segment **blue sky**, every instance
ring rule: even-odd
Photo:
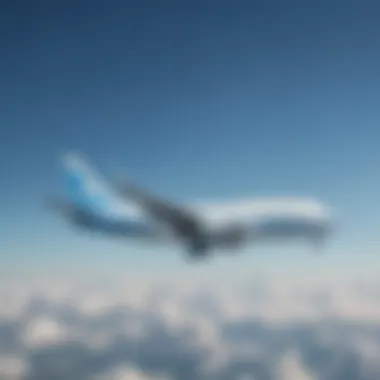
[[[371,262],[380,245],[379,181],[380,151],[379,107],[380,27],[377,17],[380,5],[375,2],[348,2],[344,8],[325,1],[300,6],[300,2],[269,2],[265,4],[200,1],[167,3],[143,2],[139,5],[126,2],[99,2],[69,1],[58,3],[38,1],[18,7],[11,5],[0,14],[1,35],[0,90],[1,108],[0,173],[3,180],[0,189],[0,249],[6,262],[29,265],[55,260],[73,262],[82,258],[85,266],[89,258],[100,267],[105,263],[104,252],[115,252],[112,263],[121,255],[132,263],[159,260],[153,252],[134,248],[123,243],[85,237],[72,231],[43,208],[44,195],[60,191],[61,179],[58,163],[59,154],[74,148],[88,154],[99,168],[110,174],[125,172],[142,183],[169,197],[181,200],[284,194],[317,196],[335,208],[339,218],[339,230],[330,248],[333,252],[360,254],[369,253]],[[253,259],[276,263],[277,258],[257,259],[256,254]],[[166,264],[174,257],[169,255]]]

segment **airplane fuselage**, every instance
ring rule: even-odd
[[[120,186],[108,186],[104,181],[83,158],[73,155],[64,157],[63,164],[65,173],[67,198],[55,202],[51,205],[74,225],[92,231],[114,236],[121,236],[146,240],[161,241],[166,240],[179,242],[185,246],[192,256],[203,256],[213,248],[236,248],[252,241],[257,242],[287,238],[294,239],[323,240],[330,229],[330,215],[326,206],[314,199],[290,198],[255,198],[229,202],[211,203],[207,202],[187,205],[180,205],[156,196],[129,182],[124,183]]]
[[[325,240],[331,229],[331,220],[325,206],[313,200],[269,198],[265,199],[254,199],[242,202],[218,204],[199,204],[190,206],[189,209],[193,210],[194,220],[198,222],[191,226],[180,226],[179,230],[174,230],[142,211],[135,209],[132,218],[130,210],[124,215],[120,213],[116,215],[99,213],[94,210],[85,210],[72,203],[66,202],[64,208],[66,217],[75,225],[87,230],[112,236],[161,241],[178,241],[185,245],[192,255],[203,255],[208,251],[215,248],[224,249],[235,249],[251,242],[283,241],[285,239],[300,239],[318,242]]]

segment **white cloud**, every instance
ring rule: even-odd
[[[347,345],[353,348],[359,355],[363,364],[363,369],[364,367],[366,373],[370,374],[374,377],[376,377],[376,374],[380,374],[380,365],[379,361],[380,355],[380,341],[375,341],[377,340],[370,336],[362,336],[359,334],[353,334],[349,337]]]
[[[26,325],[23,336],[23,341],[26,347],[39,347],[51,345],[55,345],[64,342],[69,339],[70,335],[69,331],[65,327],[64,325],[51,318],[47,317],[39,317],[32,320]]]
[[[298,355],[298,353],[293,351],[294,352],[287,352],[285,356],[284,356],[279,364],[278,369],[278,379],[281,380],[285,379],[300,380],[316,380],[317,378],[312,375],[310,371],[309,371],[303,366],[301,361]]]
[[[112,370],[98,378],[93,380],[100,380],[100,378],[103,380],[171,380],[169,376],[154,375],[150,375],[141,371],[137,368],[130,366],[123,365]]]
[[[0,356],[0,378],[4,380],[19,380],[23,378],[28,372],[28,364],[24,358],[18,356],[10,355],[6,355],[4,356]]]
[[[207,361],[205,360],[203,368],[206,374],[215,374],[223,372],[223,368],[228,368],[228,366],[236,360],[246,360],[250,361],[255,360],[260,360],[265,358],[265,352],[262,347],[254,344],[243,344],[226,343],[221,340],[217,346],[214,346],[211,354]],[[248,374],[242,374],[240,378],[253,378]]]
[[[94,316],[102,314],[114,306],[114,300],[113,300],[105,295],[98,294],[100,295],[90,295],[87,297],[83,297],[76,305],[78,310],[85,315],[90,316]]]
[[[82,280],[52,281],[45,280],[25,285],[7,283],[0,291],[4,300],[7,294],[11,296],[14,307],[5,320],[0,321],[0,334],[2,325],[12,321],[21,325],[17,333],[23,342],[27,360],[29,350],[74,342],[86,343],[89,352],[96,352],[100,358],[105,354],[103,374],[109,362],[115,368],[106,375],[113,379],[157,379],[157,374],[152,369],[150,375],[143,371],[144,360],[156,362],[166,347],[150,335],[152,323],[167,336],[170,355],[164,360],[168,370],[176,366],[176,360],[185,363],[198,360],[199,379],[204,380],[221,375],[226,371],[233,371],[235,378],[242,375],[255,379],[254,374],[258,369],[241,363],[265,363],[276,370],[280,379],[314,380],[324,371],[336,371],[346,363],[345,350],[349,348],[368,372],[380,376],[380,366],[376,363],[380,353],[380,338],[372,334],[371,326],[380,326],[380,302],[373,296],[380,283],[370,278],[361,280],[360,292],[357,287],[358,279],[320,279],[279,275],[241,284],[213,282],[202,276],[194,277],[193,283],[187,279],[145,280],[110,281],[107,285],[90,283]],[[311,369],[300,361],[297,336],[289,331],[299,322],[313,333],[303,338],[302,342],[328,351],[332,347],[342,354],[333,360],[332,353],[326,356],[325,369]],[[119,355],[113,346],[119,341],[120,350],[124,350],[132,362],[127,366],[119,359],[114,362],[107,355]],[[27,311],[27,306],[36,294],[42,297],[42,310]],[[0,363],[0,369],[5,368],[16,370],[16,361],[9,356]],[[16,343],[7,350],[17,358],[22,357]],[[19,368],[25,368],[27,361],[18,359]],[[9,331],[5,336],[10,341],[14,339]],[[192,358],[193,353],[202,353],[198,359]],[[0,336],[0,349],[7,349],[2,346],[4,339]],[[341,328],[331,325],[332,321],[339,324]]]

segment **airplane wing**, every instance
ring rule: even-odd
[[[194,252],[199,254],[206,249],[206,244],[203,227],[200,221],[195,214],[186,207],[166,200],[161,199],[145,190],[126,180],[116,183],[116,188],[123,197],[133,201],[137,204],[153,219],[165,224],[180,238],[182,238],[191,244]]]

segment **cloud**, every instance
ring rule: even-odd
[[[51,318],[45,317],[41,317],[36,319],[29,322],[26,327],[24,333],[22,337],[24,343],[27,348],[33,348],[48,345],[64,343],[69,337],[69,333],[64,325],[55,320]]]
[[[313,376],[309,370],[306,369],[301,361],[297,352],[293,352],[289,351],[285,355],[280,362],[278,368],[278,378],[281,379],[304,380],[316,380],[316,377]]]
[[[380,283],[376,278],[358,277],[342,279],[326,278],[312,279],[300,276],[272,276],[268,274],[250,282],[215,281],[207,278],[153,280],[134,280],[99,282],[80,279],[26,281],[3,284],[0,293],[4,300],[10,297],[11,312],[1,312],[0,325],[0,378],[12,380],[78,379],[85,380],[110,379],[139,379],[184,380],[197,378],[201,380],[272,379],[314,380],[322,378],[328,380],[370,380],[380,378],[380,366],[377,359],[380,354]]]
[[[28,366],[27,362],[24,358],[16,356],[10,355],[0,356],[0,377],[5,379],[14,380],[20,379],[26,376],[28,372]]]
[[[131,366],[122,365],[111,370],[105,374],[100,375],[98,380],[157,380],[170,380],[169,377],[158,376],[148,374],[143,372],[139,369]]]

